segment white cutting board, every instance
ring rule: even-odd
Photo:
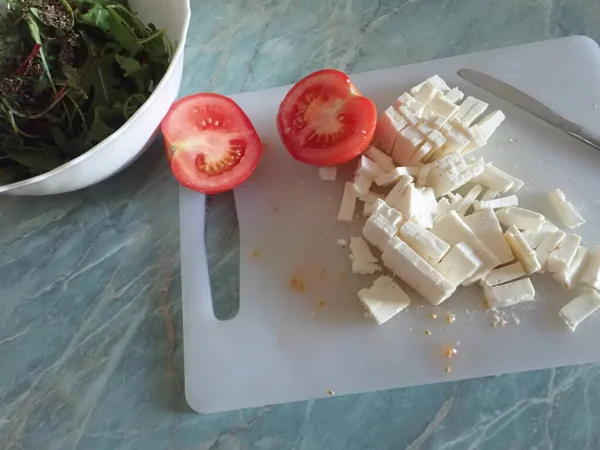
[[[340,395],[595,361],[600,360],[600,313],[579,327],[576,333],[570,333],[556,312],[574,293],[565,291],[547,274],[532,277],[538,293],[535,304],[511,308],[505,327],[491,327],[493,315],[483,309],[481,289],[461,289],[438,309],[415,297],[412,307],[381,327],[366,318],[355,292],[373,282],[373,277],[351,275],[349,251],[335,242],[360,234],[362,219],[350,226],[335,221],[347,172],[334,183],[319,180],[316,168],[295,162],[282,147],[275,126],[275,113],[289,86],[233,96],[249,116],[268,148],[255,175],[235,192],[240,226],[241,249],[240,312],[233,320],[221,322],[213,314],[204,243],[204,196],[181,188],[180,197],[184,343],[186,397],[193,410],[205,413],[323,397],[331,390]],[[509,105],[465,83],[456,76],[457,69],[467,67],[484,71],[524,90],[572,120],[592,128],[600,125],[600,72],[600,50],[594,41],[580,37],[572,37],[360,74],[351,77],[363,94],[373,99],[381,112],[411,86],[434,74],[491,104],[490,109],[502,109],[508,117],[487,146],[476,153],[527,182],[519,193],[522,205],[538,210],[557,222],[546,200],[546,192],[559,186],[578,206],[588,222],[577,230],[588,246],[600,243],[600,154]],[[450,362],[443,356],[444,348],[452,343],[459,352]],[[456,316],[455,323],[448,325],[443,318],[448,311]],[[295,277],[300,291],[290,287]]]

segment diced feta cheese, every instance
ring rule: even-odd
[[[537,259],[540,262],[541,268],[540,272],[544,273],[545,272],[549,256],[561,242],[565,238],[566,234],[560,230],[553,233],[548,235],[539,245],[535,250]],[[524,235],[525,240],[527,240]]]
[[[450,202],[447,198],[443,197],[438,201],[436,209],[436,221],[438,220],[444,215],[451,210],[451,206]]]
[[[385,199],[385,202],[392,207],[397,208],[398,204],[402,198],[408,186],[412,184],[414,180],[411,176],[402,176],[400,179],[388,194]]]
[[[385,276],[380,276],[374,283],[372,287],[363,289],[358,292],[359,299],[370,315],[380,326],[410,305],[410,299],[406,293],[395,283],[391,277]]]
[[[458,110],[451,120],[459,122],[465,126],[468,127],[483,114],[489,105],[486,103],[473,97],[469,96],[462,102]]]
[[[483,188],[479,185],[474,185],[468,192],[457,209],[457,211],[461,216],[465,216],[470,207],[471,207],[481,192]]]
[[[461,186],[474,179],[483,169],[484,165],[479,163],[467,166],[462,156],[457,153],[451,153],[436,161],[432,165],[428,179],[429,185],[434,189],[436,197],[440,197],[449,193],[457,189]]]
[[[495,199],[498,196],[499,192],[495,190],[491,189],[488,189],[482,198],[483,201],[487,201]]]
[[[423,85],[427,82],[431,82],[432,83],[440,90],[445,93],[451,90],[450,89],[449,87],[446,83],[440,76],[436,74],[419,84],[415,86],[411,89],[411,92],[420,90]]]
[[[393,147],[392,156],[393,161],[400,166],[404,166],[408,165],[412,157],[415,153],[425,141],[425,136],[418,131],[418,129],[412,126],[408,126],[399,133]]]
[[[440,115],[436,115],[438,116],[432,117],[429,120],[432,125],[435,129],[440,131],[444,129],[446,129],[445,128],[449,122],[450,118],[445,116]]]
[[[437,204],[433,190],[429,188],[417,188],[413,184],[409,184],[404,193],[394,204],[395,208],[402,213],[403,217],[407,220],[412,220],[426,228],[432,228],[435,217]]]
[[[509,263],[514,260],[514,256],[504,236],[499,222],[493,211],[488,209],[480,211],[465,217],[463,219],[466,224],[497,259],[499,265],[503,265]]]
[[[391,157],[383,152],[375,146],[372,146],[363,154],[375,162],[382,168],[384,172],[389,172],[395,169],[395,165]]]
[[[393,237],[388,243],[383,253],[382,259],[387,268],[400,278],[432,304],[438,305],[451,296],[455,289],[453,285],[405,243],[397,237]]]
[[[537,249],[545,239],[549,236],[553,235],[558,229],[552,222],[546,221],[539,231],[527,230],[522,233],[524,237],[532,249]]]
[[[477,271],[483,267],[483,263],[473,250],[469,248],[466,244],[460,242],[453,247],[436,267],[436,268],[452,285],[457,286],[461,284],[474,275]]]
[[[344,239],[338,239],[337,244],[344,247],[348,245],[347,241]]]
[[[374,204],[374,212],[378,213],[385,217],[388,222],[395,227],[399,226],[403,220],[402,214],[397,210],[387,204],[387,203],[380,199],[377,199]]]
[[[335,181],[337,174],[337,167],[333,166],[335,167],[320,167],[318,170],[320,178],[325,181]]]
[[[376,178],[375,183],[379,186],[389,186],[398,182],[402,177],[407,176],[417,175],[419,173],[412,167],[397,167],[389,172]]]
[[[515,263],[492,270],[488,276],[484,279],[484,283],[490,286],[495,286],[506,283],[525,276],[526,274],[521,263],[517,261]]]
[[[445,144],[445,138],[436,129],[436,133],[433,136],[435,140],[431,140],[431,136],[427,138],[430,139],[426,142],[414,153],[409,162],[409,165],[416,165],[427,160],[429,156],[436,152],[437,150]],[[441,136],[441,139],[438,137]]]
[[[353,261],[361,263],[376,263],[377,261],[370,248],[366,241],[361,237],[352,237],[350,240],[350,249],[353,257]]]
[[[422,83],[416,87],[414,87],[410,90],[410,94],[418,101],[423,104],[426,105],[439,94],[441,93],[441,89],[437,86],[435,82],[431,80],[427,80],[423,83]]]
[[[572,300],[559,311],[559,313],[573,332],[579,324],[597,310],[600,306],[600,295],[594,289],[589,289],[583,294]]]
[[[465,155],[470,153],[482,147],[488,143],[483,133],[477,125],[475,125],[466,129],[464,132],[467,137],[471,142],[462,150],[462,154]]]
[[[464,93],[457,88],[455,87],[445,94],[444,98],[448,101],[455,103],[460,102],[464,97]]]
[[[423,115],[423,119],[428,120],[435,119],[436,117],[441,116],[450,119],[458,110],[460,108],[443,96],[437,95],[428,102],[426,106]]]
[[[420,122],[425,106],[424,104],[418,101],[408,93],[403,93],[397,100],[394,105],[394,107],[406,120],[410,125],[416,126]]]
[[[514,206],[515,207],[502,208],[497,211],[496,214],[500,222],[507,227],[514,226],[521,230],[531,230],[535,231],[540,230],[545,222],[545,217],[539,213],[518,207]]]
[[[443,258],[450,248],[450,246],[442,240],[422,226],[408,219],[400,228],[399,233],[400,237],[416,252],[431,265],[434,266]]]
[[[578,283],[581,276],[587,260],[588,254],[587,248],[579,246],[574,257],[570,265],[563,271],[553,274],[554,278],[566,288],[571,290],[577,282]]]
[[[554,273],[565,271],[571,263],[581,242],[581,236],[574,234],[568,234],[559,244],[557,248],[549,254],[547,265],[547,270]]]
[[[508,178],[512,180],[513,184],[512,187],[506,192],[514,193],[518,191],[524,186],[524,182],[521,180],[505,172],[504,172],[497,168],[495,168],[496,170],[501,172]]]
[[[369,275],[381,271],[381,267],[375,263],[371,263],[354,261],[352,264],[352,271],[354,274],[365,275]]]
[[[535,251],[532,250],[524,239],[519,230],[513,225],[505,232],[505,237],[512,251],[516,258],[522,265],[527,274],[531,274],[540,270],[541,269],[541,265],[537,258]]]
[[[549,193],[549,198],[558,215],[565,226],[572,229],[585,223],[585,219],[579,214],[572,204],[572,203],[567,200],[564,193],[559,188]]]
[[[367,156],[362,155],[359,161],[356,172],[358,174],[363,175],[372,180],[374,180],[380,176],[385,174],[384,170],[375,162],[366,157]]]
[[[420,167],[420,170],[416,180],[417,185],[423,187],[427,185],[427,181],[429,173],[431,167],[429,164],[425,164]]]
[[[600,291],[600,246],[598,246],[590,253],[587,265],[583,271],[580,282],[585,285],[593,288]]]
[[[446,143],[441,156],[455,152],[461,152],[470,142],[468,138],[458,130],[454,128],[450,127],[445,133]]]
[[[354,179],[353,186],[355,193],[357,197],[365,196],[369,191],[372,184],[372,179],[371,179],[365,175],[361,174],[357,174]]]
[[[429,122],[425,121],[422,121],[417,127],[420,133],[427,137],[431,134],[437,131]]]
[[[419,114],[418,114],[412,110],[404,106],[401,105],[396,107],[398,111],[405,119],[407,123],[411,126],[416,126],[421,122],[422,118],[423,117]]]
[[[397,111],[393,107],[389,107],[378,119],[373,141],[373,145],[380,149],[386,153],[391,154],[395,142],[398,134],[402,130],[409,124],[404,117]]]
[[[505,119],[505,115],[500,111],[494,111],[482,119],[477,125],[482,131],[484,135],[486,140],[490,140],[489,139],[499,126]]]
[[[483,266],[476,274],[476,279],[480,274],[482,278],[500,263],[496,257],[477,236],[459,215],[454,211],[450,211],[436,222],[430,231],[452,246],[457,246],[461,241],[474,251],[478,258],[483,262]]]
[[[474,182],[500,192],[505,192],[511,189],[514,183],[513,179],[509,177],[503,172],[499,170],[491,164],[486,164],[482,173],[474,179]]]
[[[374,202],[364,202],[363,207],[363,216],[370,216],[374,211]]]
[[[517,206],[518,204],[518,196],[514,195],[498,198],[491,200],[483,200],[474,205],[474,209],[476,210],[487,209],[485,208],[493,209],[506,208],[504,207]]]
[[[375,193],[370,191],[364,195],[360,196],[359,199],[360,200],[366,203],[374,203],[377,199],[381,199],[385,198],[381,195],[383,194]]]
[[[377,248],[382,251],[385,249],[388,242],[397,232],[397,227],[389,223],[386,217],[380,213],[374,212],[367,220],[363,229],[363,235],[365,239]]]
[[[448,193],[448,197],[450,200],[450,210],[457,210],[460,205],[462,204],[463,198],[460,194]]]
[[[351,222],[353,219],[356,202],[357,197],[356,196],[354,188],[354,184],[350,182],[346,182],[343,196],[338,215],[338,221],[347,222]]]
[[[533,301],[535,297],[535,290],[529,278],[519,280],[496,286],[491,286],[484,284],[484,291],[488,304],[491,309],[503,308],[527,301]]]

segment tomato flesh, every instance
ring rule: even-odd
[[[351,160],[366,150],[374,135],[377,119],[376,107],[371,100],[361,96],[346,74],[337,70],[327,69],[310,74],[293,86],[280,105],[277,121],[278,131],[284,144],[292,156],[298,160],[312,165],[325,166],[337,165]]]
[[[256,168],[262,154],[262,146],[257,133],[248,117],[234,101],[222,95],[209,93],[200,93],[183,98],[173,104],[161,124],[166,150],[173,174],[180,184],[196,191],[212,194],[228,191],[237,186],[248,178]]]

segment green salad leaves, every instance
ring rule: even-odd
[[[132,11],[127,0],[4,0],[0,17],[0,185],[22,180],[51,170],[80,155],[109,136],[127,120],[147,99],[168,68],[173,55],[173,47],[164,30],[158,30],[153,24],[145,25]]]

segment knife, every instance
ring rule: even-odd
[[[457,71],[459,77],[490,93],[499,98],[509,102],[536,117],[561,130],[576,139],[590,146],[600,150],[600,133],[577,124],[566,119],[547,106],[525,93],[506,83],[487,74],[470,69],[463,68]]]

